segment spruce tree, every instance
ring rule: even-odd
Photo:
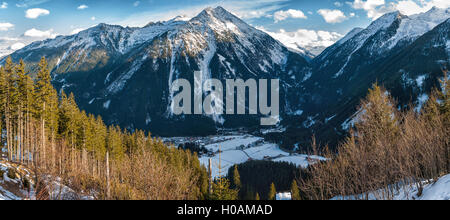
[[[15,70],[17,77],[17,88],[18,92],[16,109],[17,111],[17,148],[16,157],[18,161],[23,162],[24,149],[25,141],[25,128],[24,130],[25,124],[25,114],[24,114],[28,100],[27,99],[29,95],[27,90],[28,78],[25,71],[25,65],[23,61],[24,60],[20,60],[19,64],[15,66]]]
[[[214,183],[213,184],[213,192],[211,196],[209,197],[213,200],[237,200],[238,198],[238,191],[235,190],[230,188],[230,183],[228,179],[224,178],[220,178]]]
[[[276,196],[277,192],[275,186],[275,185],[273,182],[270,186],[270,188],[268,196],[268,200],[276,200]]]
[[[233,176],[233,180],[234,188],[239,191],[240,190],[242,186],[241,184],[240,175],[238,170],[238,166],[236,164],[234,167]]]
[[[293,180],[291,187],[291,196],[292,200],[298,200],[302,199],[300,197],[300,193],[297,182],[295,181],[297,180]]]
[[[444,128],[446,128],[445,132],[447,136],[448,137],[450,136],[450,82],[449,78],[448,71],[446,68],[445,70],[443,70],[444,74],[444,78],[441,81],[442,92],[441,93],[442,106],[441,107],[441,113],[443,117]],[[448,138],[447,139],[445,145],[446,154],[447,162],[447,172],[450,172],[450,138]]]
[[[436,90],[434,90],[422,110],[422,115],[423,115],[430,126],[436,126],[439,121],[440,121],[441,113],[441,107],[438,101],[438,99],[440,91]]]
[[[38,65],[38,71],[36,79],[35,92],[36,90],[35,110],[36,118],[39,118],[41,122],[40,131],[41,129],[41,147],[42,153],[41,157],[46,163],[46,156],[47,152],[46,151],[48,127],[47,123],[51,120],[52,115],[49,107],[52,93],[53,87],[51,83],[51,79],[50,72],[48,68],[48,64],[45,58],[46,57],[42,57]]]
[[[5,121],[6,133],[6,138],[8,153],[8,157],[10,160],[14,160],[15,145],[14,140],[16,140],[15,134],[14,129],[15,131],[14,120],[17,112],[15,107],[18,102],[18,93],[16,84],[17,80],[14,67],[15,65],[12,61],[11,57],[8,57],[4,65],[4,84],[2,85],[3,91],[3,100]]]
[[[0,129],[1,133],[0,138],[0,143],[2,147],[4,146],[3,131],[4,124],[3,121],[5,114],[3,106],[4,106],[5,100],[5,91],[4,91],[6,84],[6,75],[5,71],[3,67],[0,67]]]
[[[386,141],[388,142],[396,139],[397,135],[399,131],[397,120],[397,112],[395,108],[395,104],[393,100],[386,90],[376,84],[370,89],[366,99],[362,103],[360,109],[360,113],[357,120],[356,126],[358,131],[371,131],[366,133],[370,134],[377,135],[375,131],[383,131],[386,135]]]

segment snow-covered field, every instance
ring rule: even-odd
[[[418,195],[419,191],[416,185],[410,185],[405,187],[401,187],[393,196],[393,200],[450,200],[450,174],[440,178],[438,181],[424,184],[422,195]],[[357,196],[339,196],[332,199],[333,200],[350,200],[363,199],[365,198],[362,194]],[[368,197],[369,200],[378,200],[380,199],[379,195],[382,193],[378,193],[370,193]]]
[[[245,134],[235,134],[231,135],[225,135],[205,137],[176,138],[164,139],[175,144],[176,145],[185,142],[195,142],[200,144],[206,148],[211,154],[201,156],[199,159],[201,163],[207,168],[209,164],[209,159],[212,159],[212,176],[215,177],[226,176],[229,168],[234,165],[244,163],[251,160],[265,160],[281,162],[288,162],[303,167],[307,167],[309,164],[326,159],[321,157],[298,154],[291,154],[280,149],[277,144],[269,143],[265,142],[263,138]]]

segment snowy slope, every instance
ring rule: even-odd
[[[424,182],[423,190],[421,195],[418,195],[419,191],[416,184],[400,187],[393,197],[393,200],[450,200],[450,174],[440,178],[435,182]],[[332,199],[333,200],[348,200],[363,199],[365,198],[362,194],[357,196],[339,196]],[[379,200],[381,193],[369,193],[369,200]]]
[[[427,12],[406,17],[402,20],[398,29],[395,35],[386,42],[387,48],[391,49],[396,46],[399,42],[404,41],[410,42],[416,39],[424,34],[428,32],[449,18],[450,18],[450,9],[440,9],[435,7]]]
[[[415,40],[424,34],[430,31],[438,25],[450,18],[450,9],[445,9],[433,8],[427,12],[410,16],[406,16],[397,11],[386,14],[376,20],[365,29],[361,29],[357,28],[352,30],[349,34],[318,56],[315,62],[321,61],[322,63],[318,70],[326,69],[330,65],[332,60],[345,58],[345,62],[339,62],[339,69],[334,75],[335,79],[343,74],[354,58],[361,56],[358,52],[364,53],[364,56],[373,57],[378,60],[384,53],[398,47],[402,48],[410,44]]]

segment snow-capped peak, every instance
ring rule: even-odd
[[[182,15],[178,16],[170,20],[171,21],[176,21],[174,22],[179,21],[188,21],[191,19],[186,15]]]
[[[432,9],[426,12],[414,15],[407,17],[406,16],[402,19],[399,27],[396,34],[391,38],[387,40],[387,44],[389,49],[391,49],[396,46],[399,42],[404,41],[412,41],[416,39],[432,29],[438,25],[442,23],[450,17],[450,9],[441,9],[434,6]]]

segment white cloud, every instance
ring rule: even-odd
[[[38,8],[34,8],[32,9],[28,9],[26,12],[26,16],[24,17],[31,19],[35,19],[39,17],[39,16],[43,16],[51,14],[50,13],[50,11],[45,9]]]
[[[29,7],[36,5],[38,5],[49,1],[51,0],[15,0],[19,3],[16,3],[16,6],[20,8],[24,8]]]
[[[14,27],[14,25],[10,23],[0,23],[0,31],[7,31],[12,28]]]
[[[340,23],[347,19],[347,18],[343,12],[339,10],[321,9],[319,11],[318,9],[318,14],[320,14],[324,19],[327,23],[332,23],[332,24],[336,23]]]
[[[449,8],[450,6],[450,1],[446,0],[432,0],[427,2],[423,1],[422,2],[418,4],[415,2],[411,0],[404,0],[400,1],[396,2],[398,3],[393,3],[394,8],[399,11],[403,14],[408,15],[416,14],[425,12],[429,10],[433,7],[444,8]]]
[[[10,46],[10,49],[15,51],[16,50],[22,49],[22,48],[26,46],[24,43],[18,42]]]
[[[77,29],[73,29],[70,34],[71,35],[77,34],[82,31],[87,30],[84,28],[75,28]]]
[[[395,11],[399,10],[402,14],[409,15],[416,14],[425,12],[429,10],[433,7],[444,8],[450,7],[450,0],[422,0],[418,1],[412,0],[398,0],[388,3],[385,2],[385,0],[356,0],[347,3],[355,9],[359,9],[367,11],[367,17],[375,20],[381,16],[386,13]]]
[[[140,1],[137,1],[133,3],[133,6],[136,7],[140,5]]]
[[[46,31],[43,31],[33,28],[29,30],[27,30],[24,34],[24,36],[38,38],[54,38],[58,35],[52,31],[54,30],[52,29]]]
[[[4,37],[0,37],[0,42],[5,41],[17,41],[20,39],[18,38]]]
[[[337,7],[341,7],[344,5],[340,2],[334,2],[334,5]]]
[[[87,5],[83,4],[84,5],[80,5],[77,9],[79,10],[83,10],[89,8]]]
[[[0,9],[4,9],[8,8],[8,3],[6,2],[2,2],[1,6],[0,4]]]
[[[365,0],[367,1],[361,0],[354,0],[354,2],[347,2],[352,8],[356,9],[365,10],[367,13],[367,17],[373,19],[371,20],[375,20],[384,14],[390,12],[395,11],[394,3],[386,4],[385,0]]]
[[[265,30],[262,26],[257,28],[267,33],[275,39],[281,42],[288,47],[295,49],[298,49],[298,46],[305,48],[318,47],[329,47],[344,36],[340,34],[335,32],[331,32],[320,30],[316,31],[316,30],[301,29],[291,32],[286,31],[282,29],[277,32],[272,32]]]
[[[290,10],[284,11],[283,10],[275,12],[274,17],[273,15],[275,22],[277,22],[282,21],[287,19],[290,18],[307,19],[307,16],[300,10],[288,9]]]
[[[95,21],[96,19],[96,17],[94,16],[90,18],[92,19],[90,20]]]
[[[16,50],[23,48],[26,44],[25,42],[29,43],[31,42],[28,42],[24,39],[17,38],[13,37],[0,37],[0,57],[13,53]]]

